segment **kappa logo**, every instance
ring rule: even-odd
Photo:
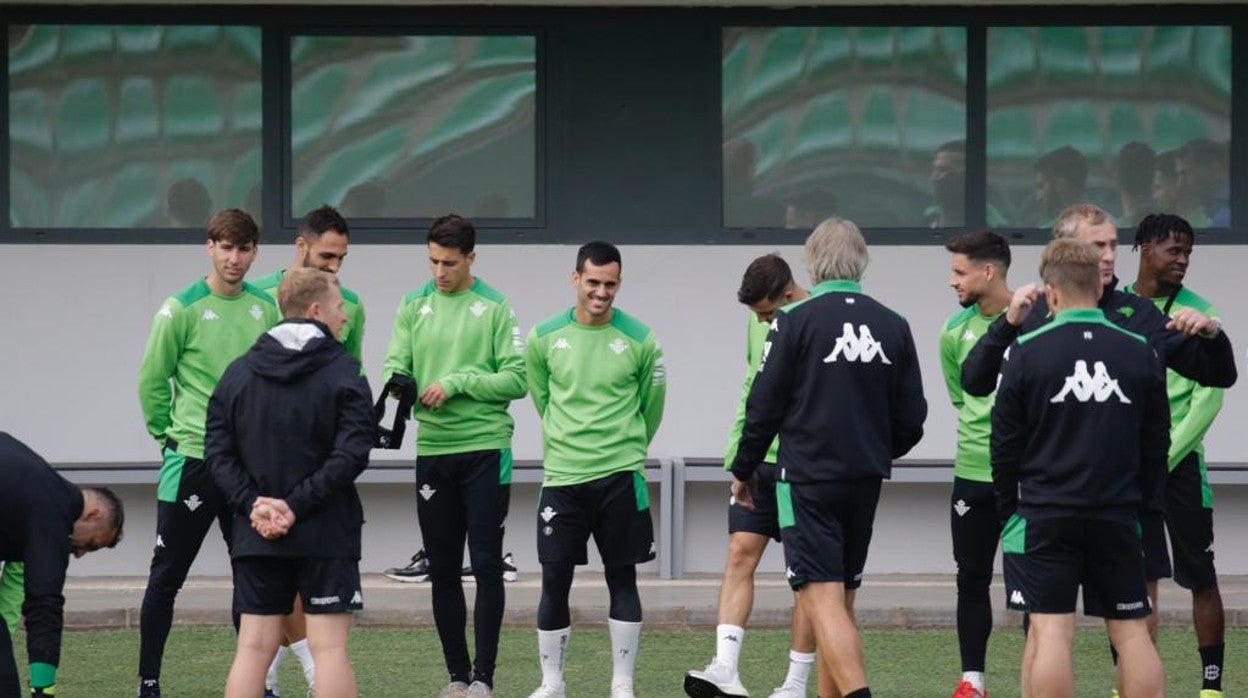
[[[517,353],[523,353],[525,347],[525,343],[518,326],[513,326],[512,331],[512,339],[513,347]]]
[[[317,597],[310,597],[308,600],[311,605],[318,606],[322,606],[339,603],[340,601],[340,597],[336,595],[335,596]]]
[[[430,304],[427,303],[422,306],[418,312],[422,315],[429,315],[433,313],[433,310]]]
[[[211,309],[206,309],[201,316],[201,320],[206,321],[210,321],[219,319],[219,316]]]
[[[653,541],[652,543],[651,541],[649,549],[649,554],[651,555],[655,555],[657,551],[656,545]]]
[[[653,386],[656,386],[665,384],[666,376],[666,370],[664,362],[664,357],[660,355],[656,358],[652,374],[652,378],[651,381]]]
[[[953,505],[953,508],[959,517],[963,517],[966,513],[970,511],[971,507],[966,504],[964,500],[960,499]]]
[[[202,505],[203,501],[199,498],[197,494],[192,494],[188,499],[184,500],[184,503],[190,511],[194,511]]]
[[[469,309],[475,317],[481,317],[484,313],[487,307],[480,301],[476,301],[473,305],[469,307]]]
[[[835,340],[835,344],[831,353],[823,359],[823,363],[832,363],[843,357],[847,361],[857,361],[863,363],[869,363],[878,357],[883,364],[891,365],[891,361],[886,357],[881,343],[875,340],[868,326],[864,324],[859,327],[856,335],[852,323],[843,323],[843,331],[841,336]]]
[[[155,547],[160,548],[165,548],[166,546],[163,540],[163,538],[159,533],[156,538]]]
[[[356,590],[353,595],[350,602],[352,604],[363,604],[362,593],[360,590]]]
[[[962,341],[972,341],[976,340],[976,336],[970,329],[966,329],[961,337]]]
[[[1117,380],[1110,376],[1104,363],[1100,361],[1094,362],[1093,372],[1089,374],[1086,360],[1076,360],[1072,375],[1065,378],[1064,386],[1055,396],[1050,399],[1050,403],[1063,403],[1071,393],[1078,402],[1085,403],[1092,400],[1098,403],[1103,403],[1116,394],[1121,404],[1131,404],[1131,400],[1127,398],[1120,388]]]
[[[618,355],[624,352],[628,348],[628,344],[620,338],[617,338],[609,344],[609,348],[616,354]]]
[[[171,307],[167,304],[164,304],[158,311],[157,315],[162,317],[171,318],[173,315]]]
[[[419,493],[425,501],[429,501],[436,493],[436,489],[430,487],[428,483],[426,483],[420,488]]]
[[[262,308],[257,304],[253,304],[251,307],[249,312],[253,319],[257,321],[261,320],[264,314]]]
[[[1116,610],[1123,611],[1128,611],[1144,609],[1144,601],[1135,601],[1137,602],[1123,603],[1116,603]]]
[[[793,571],[791,567],[786,567],[785,574],[787,579],[793,579],[798,575]]]
[[[546,506],[540,513],[540,515],[545,522],[548,523],[558,514],[550,506]]]
[[[561,337],[553,344],[553,349],[562,350],[567,350],[571,349],[571,345],[566,339]]]
[[[1010,603],[1016,605],[1026,605],[1024,598],[1020,590],[1014,590],[1010,595]]]

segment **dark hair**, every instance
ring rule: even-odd
[[[950,252],[956,254],[965,254],[968,259],[977,262],[994,262],[1000,265],[1003,270],[1008,270],[1012,260],[1010,248],[1005,239],[998,234],[988,230],[983,230],[956,235],[945,243],[945,248]]]
[[[578,251],[575,270],[583,273],[586,260],[596,266],[604,266],[614,262],[622,266],[622,259],[618,248],[611,243],[600,241],[593,241],[581,246]]]
[[[1156,157],[1154,150],[1145,143],[1134,141],[1123,146],[1118,153],[1117,164],[1117,178],[1120,188],[1129,194],[1146,198],[1151,198],[1151,191],[1155,169]]]
[[[211,213],[212,203],[210,195],[206,187],[199,181],[193,178],[184,178],[173,183],[169,188],[166,195],[166,207],[169,214],[178,223],[185,225],[197,227],[204,224],[208,219]]]
[[[349,237],[349,227],[347,221],[341,216],[337,210],[328,204],[324,204],[320,207],[308,212],[300,222],[298,228],[298,235],[310,241],[316,240],[325,233],[332,230]]]
[[[1162,213],[1148,215],[1138,224],[1133,246],[1133,251],[1146,244],[1161,242],[1172,236],[1177,240],[1186,239],[1193,242],[1195,237],[1194,232],[1189,222],[1178,215]]]
[[[209,222],[207,231],[209,240],[218,242],[225,241],[241,246],[258,244],[260,235],[258,227],[251,215],[240,209],[226,209],[213,215]]]
[[[471,253],[475,248],[476,231],[474,227],[470,221],[456,214],[448,214],[437,219],[431,224],[426,241],[440,246],[455,248],[465,255]]]
[[[746,305],[752,305],[765,300],[774,300],[782,296],[794,282],[790,267],[778,253],[771,253],[754,259],[745,271],[737,295],[739,302]]]
[[[1038,161],[1035,166],[1036,171],[1043,174],[1051,180],[1056,178],[1065,180],[1075,184],[1076,188],[1082,190],[1086,183],[1088,168],[1087,159],[1082,153],[1067,145],[1044,154]]]
[[[109,525],[117,530],[116,539],[107,547],[114,548],[122,540],[125,518],[124,508],[120,498],[109,488],[94,486],[81,488],[85,491],[91,491],[101,498],[109,512]]]

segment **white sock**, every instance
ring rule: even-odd
[[[296,656],[300,663],[308,686],[312,687],[314,683],[315,673],[315,663],[306,638],[290,644],[289,649]]]
[[[969,682],[976,690],[983,691],[985,686],[985,676],[984,672],[963,672],[962,677],[962,681]]]
[[[723,666],[729,667],[734,675],[737,673],[740,652],[744,636],[744,628],[728,624],[718,624],[716,630],[716,651],[715,662]]]
[[[620,685],[633,686],[636,661],[642,623],[638,622],[628,622],[609,618],[608,623],[612,649],[613,663],[613,675],[611,685],[615,686]]]
[[[569,640],[571,627],[561,629],[555,630],[538,630],[540,662],[542,673],[542,685],[553,687],[563,685],[563,670],[567,644]]]
[[[285,656],[289,651],[286,646],[279,646],[279,647],[268,669],[265,680],[266,688],[271,688],[278,685],[278,674],[280,666]]]
[[[806,653],[795,650],[790,650],[790,659],[788,671],[784,684],[790,686],[805,689],[812,668],[816,657],[816,653]]]

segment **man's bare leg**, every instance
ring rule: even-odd
[[[1120,693],[1130,698],[1159,698],[1165,695],[1164,671],[1154,642],[1149,633],[1147,622],[1141,619],[1129,620],[1107,620],[1106,624],[1111,640],[1118,651],[1118,665],[1122,682]]]
[[[1074,639],[1075,618],[1073,613],[1063,614],[1031,613],[1028,640],[1034,643],[1035,647],[1029,673],[1031,698],[1071,698],[1074,694],[1074,680],[1071,656]]]
[[[280,643],[282,629],[280,616],[265,616],[249,614],[241,614],[236,654],[227,679],[224,693],[227,698],[259,698],[263,695],[266,670]]]
[[[316,665],[315,685],[317,698],[354,698],[357,694],[356,678],[349,661],[347,650],[349,633],[353,618],[351,613],[330,613],[326,614],[311,614],[307,616],[308,638]]]
[[[865,667],[859,635],[852,614],[853,592],[847,592],[841,582],[808,582],[798,592],[798,604],[807,618],[811,619],[818,649],[821,680],[826,672],[837,692],[832,695],[839,697],[867,687]]]

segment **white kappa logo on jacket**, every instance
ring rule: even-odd
[[[1093,372],[1089,374],[1086,360],[1076,360],[1072,375],[1065,378],[1064,386],[1055,396],[1050,399],[1050,403],[1063,403],[1071,393],[1078,402],[1085,403],[1091,400],[1102,404],[1115,394],[1122,404],[1131,404],[1131,400],[1127,398],[1120,388],[1117,380],[1110,376],[1104,363],[1100,361],[1094,362]]]
[[[837,362],[839,358],[849,361],[857,361],[863,363],[869,363],[878,357],[883,364],[891,365],[891,362],[884,353],[882,344],[874,339],[869,327],[865,324],[860,325],[856,335],[852,323],[845,322],[843,326],[842,335],[835,340],[835,344],[831,353],[823,359],[823,363],[830,363]]]

